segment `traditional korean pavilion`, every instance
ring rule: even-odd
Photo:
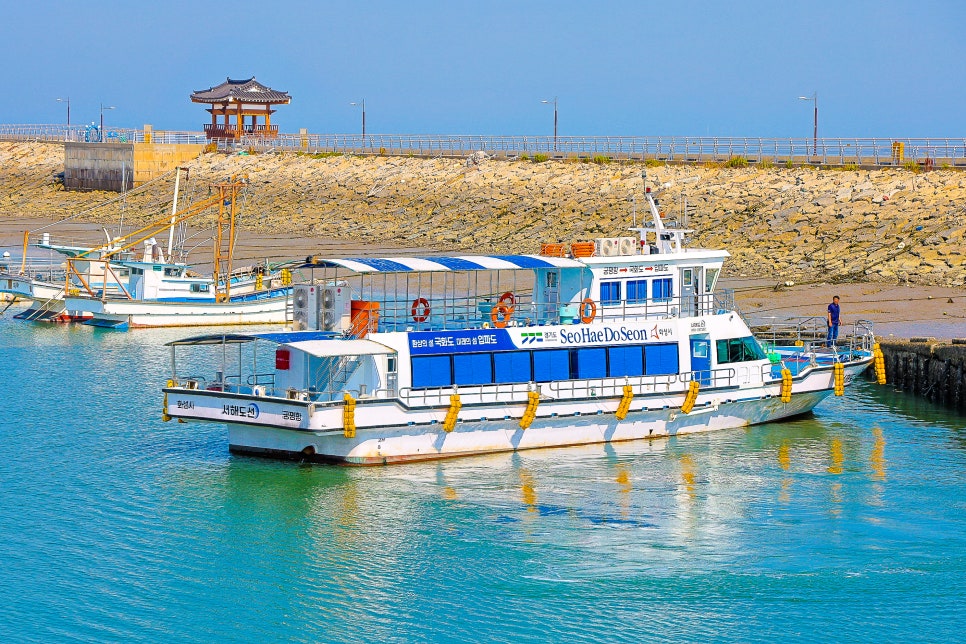
[[[207,111],[211,113],[211,123],[204,126],[207,138],[219,138],[238,139],[245,136],[277,137],[279,126],[271,124],[271,116],[275,111],[272,106],[290,103],[291,99],[288,93],[275,90],[260,83],[253,77],[246,80],[235,80],[227,78],[225,82],[211,88],[194,92],[191,96],[192,102],[208,104],[211,106]]]

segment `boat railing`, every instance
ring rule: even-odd
[[[406,405],[412,407],[432,407],[450,404],[450,396],[455,393],[460,395],[462,404],[491,403],[527,403],[527,394],[531,391],[540,391],[540,384],[528,383],[499,383],[480,385],[461,385],[457,387],[439,388],[416,388],[404,387],[399,390],[398,398]]]
[[[558,397],[568,397],[587,398],[602,397],[607,398],[621,396],[625,385],[631,385],[634,394],[679,393],[684,389],[683,385],[692,381],[698,381],[703,387],[725,387],[735,385],[736,373],[735,368],[721,368],[717,369],[666,374],[625,377],[614,377],[560,381],[549,383],[549,388]]]
[[[399,331],[428,331],[547,325],[571,325],[585,323],[644,321],[728,313],[735,310],[733,292],[642,299],[609,303],[594,302],[592,307],[588,301],[546,302],[533,301],[530,294],[516,294],[514,303],[509,305],[492,296],[429,299],[420,297],[411,301],[375,300],[379,305],[377,329],[382,332]],[[367,328],[373,330],[370,323]]]

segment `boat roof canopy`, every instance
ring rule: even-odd
[[[389,355],[397,353],[396,350],[374,341],[366,339],[330,339],[326,340],[308,340],[285,343],[290,347],[316,357],[354,356],[363,355]]]
[[[246,334],[210,334],[181,339],[167,343],[165,346],[213,345],[222,344],[235,344],[263,340],[280,344],[289,344],[323,339],[330,340],[342,335],[331,331],[298,331],[296,332],[270,332]]]
[[[307,257],[305,263],[299,267],[304,269],[319,268],[345,268],[357,273],[397,273],[420,272],[473,271],[535,269],[546,268],[586,268],[585,264],[574,259],[531,255],[507,255],[473,256],[458,256],[406,257],[377,258],[373,257],[347,258],[333,258]]]

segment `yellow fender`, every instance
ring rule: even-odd
[[[782,378],[782,382],[780,390],[780,402],[787,403],[791,401],[793,378],[790,370],[784,367],[781,372]]]
[[[877,384],[882,385],[886,384],[886,373],[884,355],[878,342],[873,345],[874,368]]]
[[[696,380],[692,380],[689,385],[689,389],[681,408],[682,413],[689,414],[693,408],[697,399],[700,387],[700,383]]]
[[[840,396],[844,395],[845,380],[844,375],[844,363],[835,363],[833,367],[833,388],[835,396]]]
[[[459,394],[455,393],[450,396],[450,406],[443,423],[443,430],[448,433],[454,430],[457,420],[459,411],[461,408],[461,403]]]
[[[163,397],[163,402],[162,415],[161,417],[163,422],[169,422],[172,418],[168,413],[168,395],[166,392]],[[169,383],[171,382],[169,379]]]
[[[539,392],[535,391],[530,391],[528,394],[528,403],[520,422],[520,428],[524,430],[528,428],[532,423],[536,416],[536,413],[540,398]]]
[[[619,420],[624,420],[628,415],[631,402],[633,398],[633,389],[631,385],[624,385],[623,392],[623,396],[619,405],[615,413],[616,418]]]
[[[354,413],[356,402],[354,398],[349,393],[345,393],[344,396],[343,422],[345,438],[354,438],[356,434],[356,429],[354,417]]]

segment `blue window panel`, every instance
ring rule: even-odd
[[[645,345],[645,366],[647,375],[662,375],[675,374],[679,373],[679,363],[678,348],[677,344],[672,344],[661,344]]]
[[[493,382],[491,354],[457,354],[453,356],[454,378],[454,384],[461,385],[470,385],[489,384]]]
[[[602,378],[607,376],[606,352],[606,348],[584,348],[575,350],[576,358],[576,377],[581,379],[592,378]]]
[[[642,347],[638,346],[630,346],[628,347],[613,347],[608,349],[609,365],[609,375],[614,377],[623,376],[638,376],[643,375],[644,371],[643,354]]]
[[[500,352],[494,354],[494,358],[495,376],[494,381],[498,383],[521,383],[531,381],[532,376],[531,372],[530,351],[514,351],[512,352]]]
[[[412,357],[412,385],[415,388],[452,386],[452,375],[449,355],[438,356]]]
[[[544,382],[568,380],[570,376],[569,351],[565,349],[561,350],[555,350],[533,351],[533,378],[535,382]]]
[[[610,282],[602,282],[600,286],[600,300],[602,305],[619,305],[621,302],[621,282],[614,281]]]
[[[664,300],[672,298],[672,278],[661,278],[653,280],[652,285],[652,298],[656,300]]]
[[[647,299],[647,280],[631,280],[627,282],[627,294],[626,298],[628,303],[644,303]]]

